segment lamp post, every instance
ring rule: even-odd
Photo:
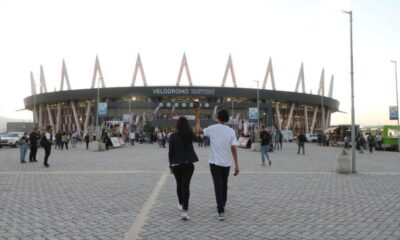
[[[353,59],[353,41],[352,24],[353,18],[352,11],[341,11],[344,13],[349,15],[350,25],[350,54],[351,74],[351,128],[352,148],[352,173],[357,173],[356,169],[356,165],[355,142],[355,119],[354,98],[354,80]]]
[[[37,96],[36,88],[36,84],[34,85],[35,89],[34,94],[33,98],[34,96],[33,103],[33,116],[34,124],[38,123],[37,122],[36,113],[36,94]]]
[[[98,140],[99,142],[100,138],[100,132],[98,128],[99,122],[99,109],[100,93],[100,89],[99,87],[100,81],[102,77],[101,76],[98,78],[97,85],[97,99],[96,116],[96,125],[95,127],[96,137]]]
[[[257,83],[257,112],[258,116],[257,123],[257,129],[258,131],[260,126],[260,122],[259,107],[259,80],[252,80]]]
[[[397,62],[395,60],[391,60],[392,64],[393,62],[395,66],[395,73],[396,89],[396,100],[397,116],[397,128],[398,144],[398,151],[400,151],[400,133],[399,118],[399,109],[398,92],[397,75]]]
[[[131,110],[131,105],[132,101],[135,101],[136,99],[136,97],[130,97],[129,100],[129,113],[130,125],[132,123],[131,116],[132,118],[131,113],[132,115]]]
[[[326,126],[325,120],[325,116],[324,99],[324,93],[322,85],[320,88],[321,88],[321,128],[324,133]]]

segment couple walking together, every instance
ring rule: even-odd
[[[219,122],[204,129],[197,129],[197,131],[209,137],[211,142],[210,150],[209,163],[211,173],[213,180],[218,213],[217,220],[224,220],[225,205],[227,200],[228,178],[233,158],[234,162],[234,176],[239,175],[239,170],[237,152],[237,141],[235,131],[225,124],[230,119],[227,110],[219,110],[217,117]],[[177,124],[177,132],[171,135],[169,145],[169,165],[171,173],[174,174],[177,185],[177,192],[179,203],[181,207],[181,217],[184,221],[189,219],[188,212],[190,192],[190,183],[194,170],[194,162],[198,162],[198,157],[194,151],[193,144],[194,135],[192,130],[189,125],[188,120],[184,117],[179,117]]]

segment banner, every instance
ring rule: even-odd
[[[249,108],[249,120],[257,120],[259,119],[259,115],[258,108]]]
[[[102,103],[98,103],[98,115],[99,117],[103,117],[107,116],[107,103],[105,102],[100,102]]]
[[[130,114],[123,114],[122,119],[124,123],[131,123],[131,118]]]
[[[396,106],[389,106],[390,120],[397,120],[398,118],[398,113],[397,109],[398,110]]]

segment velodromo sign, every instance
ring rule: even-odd
[[[154,88],[153,90],[152,88],[153,94],[164,95],[208,95],[215,95],[215,89],[198,89],[180,88]]]

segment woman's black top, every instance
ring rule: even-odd
[[[191,143],[188,144],[183,142],[183,137],[177,133],[173,133],[170,137],[169,144],[169,153],[168,153],[170,165],[187,164],[191,163],[196,162],[198,161],[198,157],[194,151],[193,144]]]

